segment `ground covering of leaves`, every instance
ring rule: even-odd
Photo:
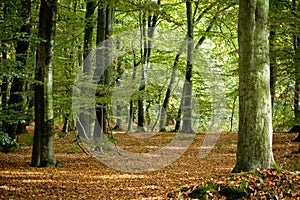
[[[197,134],[193,143],[180,159],[165,168],[152,172],[140,174],[134,174],[119,172],[104,165],[92,156],[84,154],[76,144],[73,135],[56,139],[56,157],[64,163],[63,167],[57,168],[33,168],[29,166],[31,157],[31,145],[22,145],[16,152],[7,154],[0,153],[0,199],[191,199],[195,198],[202,199],[251,199],[300,199],[300,171],[300,155],[294,152],[299,150],[299,144],[290,142],[297,134],[283,133],[274,133],[274,156],[279,168],[265,171],[259,170],[252,172],[237,174],[230,174],[235,162],[235,155],[237,139],[237,134],[223,133],[209,155],[204,158],[199,158],[199,150],[206,134]],[[123,133],[116,133],[115,138],[124,142],[121,147],[143,152],[148,151],[145,145],[162,146],[175,134],[167,133],[161,133],[145,141],[144,139],[137,139],[133,137],[128,137]],[[30,134],[20,135],[20,141],[26,143]]]

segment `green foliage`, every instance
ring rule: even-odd
[[[0,133],[0,151],[6,153],[13,152],[18,146],[19,148],[19,145],[16,140],[11,139],[7,133],[1,132]]]
[[[292,164],[292,170],[294,171],[298,171],[299,169],[295,161],[293,161]]]
[[[68,133],[63,132],[59,131],[61,132],[55,133],[57,134],[59,138],[64,138],[68,136]]]
[[[226,196],[226,199],[231,200],[242,199],[246,199],[248,198],[250,193],[250,189],[246,187],[242,187],[234,186],[224,185],[226,186],[221,186],[219,190],[219,194],[223,196]]]
[[[75,147],[75,145],[73,146],[67,147],[65,150],[67,154],[73,154],[78,153],[82,151],[80,148],[79,146],[78,148],[77,144]]]
[[[203,186],[199,186],[190,193],[189,194],[188,196],[194,199],[207,199],[208,195],[207,191],[212,191],[216,192],[218,188],[217,184],[216,184],[213,182],[208,182],[207,184]]]
[[[33,144],[33,139],[34,135],[32,134],[24,134],[26,135],[22,136],[22,138],[20,138],[20,144],[23,145],[28,146]]]

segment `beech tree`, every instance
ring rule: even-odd
[[[35,120],[34,139],[31,165],[35,167],[48,167],[59,166],[60,164],[57,160],[54,153],[54,122],[53,99],[53,89],[52,91],[53,83],[53,47],[54,41],[56,20],[57,4],[57,0],[41,0],[39,19],[39,23],[38,36],[41,40],[37,47],[36,56],[35,78],[36,82],[34,90],[35,100]]]
[[[268,18],[269,0],[240,0],[238,30],[239,54],[239,129],[238,136],[237,159],[233,172],[248,171],[258,169],[265,169],[269,168],[274,164],[274,160],[272,150],[272,117],[271,106],[270,83],[270,64],[269,57],[268,34]]]

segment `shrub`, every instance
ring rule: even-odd
[[[1,132],[0,133],[0,151],[6,153],[13,152],[19,145],[16,140],[11,138],[7,133]]]

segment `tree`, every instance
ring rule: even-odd
[[[294,58],[294,73],[295,77],[294,100],[294,116],[295,126],[291,129],[294,129],[296,133],[297,132],[298,132],[298,136],[292,141],[296,142],[300,142],[300,124],[299,126],[300,120],[300,108],[299,104],[300,100],[300,35],[299,37],[300,33],[297,31],[296,30],[293,36],[293,45],[295,53]],[[296,5],[296,0],[294,0],[292,1],[293,5],[292,13],[297,19],[298,11],[297,13],[298,7],[297,3]],[[298,23],[293,26],[298,27],[299,27]]]
[[[187,24],[187,35],[188,39],[187,50],[187,62],[185,80],[183,91],[183,99],[182,103],[183,107],[182,106],[183,117],[182,132],[189,133],[195,132],[192,129],[192,98],[192,80],[193,58],[193,53],[194,45],[193,41],[194,23],[193,15],[192,2],[191,0],[187,0],[186,2]]]
[[[88,0],[86,3],[85,21],[84,36],[83,58],[84,61],[83,66],[83,73],[89,80],[89,76],[91,76],[92,69],[91,68],[92,62],[91,64],[91,59],[89,56],[93,46],[93,41],[94,19],[94,12],[96,8],[97,4],[95,0]],[[80,136],[84,138],[92,135],[92,131],[93,125],[92,127],[93,120],[91,115],[91,111],[87,108],[83,108],[84,112],[80,113],[79,118],[76,123],[77,123],[79,137]]]
[[[106,125],[108,121],[108,105],[110,96],[110,92],[111,72],[110,59],[111,61],[111,41],[107,39],[113,34],[113,23],[114,9],[114,5],[105,5],[107,4],[99,0],[98,7],[97,32],[96,41],[97,48],[96,53],[96,65],[97,67],[94,76],[94,80],[99,82],[98,90],[97,91],[96,96],[98,99],[96,106],[96,118],[100,126],[101,127],[95,126],[94,133],[96,138],[102,137],[102,134],[107,134],[107,129]]]
[[[12,120],[7,127],[7,132],[12,139],[15,139],[17,134],[19,134],[18,127],[23,126],[20,130],[24,133],[24,126],[27,126],[24,122],[25,118],[25,104],[26,102],[24,97],[25,87],[26,82],[22,76],[19,75],[13,78],[11,87],[10,91],[9,104],[10,108],[14,111],[14,115],[17,119]],[[22,0],[21,2],[20,15],[22,19],[22,24],[19,31],[20,37],[17,42],[16,51],[16,61],[18,62],[16,68],[20,74],[24,74],[26,69],[25,67],[27,63],[27,52],[29,48],[29,38],[31,25],[29,20],[31,11],[31,0]]]
[[[268,0],[240,0],[239,11],[239,21],[238,25],[239,33],[238,39],[239,43],[239,123],[237,159],[233,172],[250,171],[258,168],[263,169],[269,168],[274,164],[274,160],[272,150],[272,114],[271,109],[269,55],[268,38],[268,14],[269,4]]]
[[[35,167],[49,167],[58,166],[61,164],[57,160],[54,153],[54,135],[55,137],[54,128],[53,101],[53,92],[52,88],[53,84],[53,48],[55,32],[57,5],[57,0],[41,0],[39,19],[39,23],[38,36],[41,40],[37,47],[35,77],[36,82],[34,90],[35,100],[35,118],[34,141],[33,145],[31,165]]]

